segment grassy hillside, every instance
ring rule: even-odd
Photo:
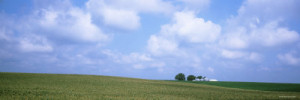
[[[81,75],[73,75],[51,74],[8,73],[0,73],[0,99],[6,100],[19,99],[78,99],[88,100],[91,99],[149,99],[165,99],[174,100],[179,99],[183,100],[216,99],[284,99],[290,98],[293,99],[300,99],[300,92],[286,92],[247,90],[221,87],[202,84],[196,84],[180,82],[163,81],[149,80],[126,78],[103,76]]]
[[[194,82],[189,82],[191,83],[204,84],[218,86],[233,88],[249,89],[256,90],[270,91],[274,91],[291,92],[300,92],[300,84],[284,83],[268,83],[252,82],[224,82],[220,81],[214,82],[196,81],[192,81]]]

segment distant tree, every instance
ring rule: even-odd
[[[185,81],[185,75],[182,73],[180,73],[176,75],[175,78],[177,80],[181,81]]]
[[[196,79],[197,78],[193,75],[189,75],[187,78],[188,81],[192,81]]]
[[[201,76],[196,77],[200,80],[204,77]]]
[[[204,82],[206,78],[205,76],[201,79],[203,79]]]

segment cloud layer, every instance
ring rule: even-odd
[[[240,3],[229,3],[223,4],[229,6],[238,5],[240,9],[236,9],[230,17],[222,19],[214,19],[204,13],[208,11],[212,13],[220,13],[213,10],[218,2],[209,0],[150,0],[146,1],[136,0],[87,0],[83,2],[64,0],[53,1],[36,1],[26,2],[33,7],[31,8],[24,6],[24,8],[29,8],[26,12],[10,10],[4,7],[0,7],[0,46],[0,71],[25,72],[66,73],[91,74],[111,75],[152,79],[173,79],[174,75],[180,72],[198,75],[207,75],[208,78],[226,81],[257,81],[280,82],[300,82],[300,80],[293,80],[300,72],[300,56],[298,51],[300,50],[299,21],[300,14],[297,12],[300,2],[297,0],[246,0]],[[135,42],[141,46],[137,46],[127,41]],[[291,77],[285,80],[279,78]],[[13,6],[16,10],[20,8]],[[10,5],[17,5],[14,2]],[[133,40],[123,40],[128,38]]]

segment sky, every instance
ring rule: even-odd
[[[173,80],[176,74],[183,73],[186,75],[200,75],[205,76],[209,79],[215,79],[221,81],[273,82],[290,83],[300,83],[300,10],[300,0],[294,0],[180,0],[0,0],[0,72],[50,73],[67,74],[77,74],[100,75],[115,76],[161,80]]]

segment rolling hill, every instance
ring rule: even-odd
[[[176,100],[178,99],[183,100],[216,99],[261,99],[300,99],[300,92],[272,91],[249,90],[245,89],[232,88],[217,86],[206,84],[197,84],[185,82],[164,81],[160,80],[149,80],[129,78],[116,77],[106,76],[84,75],[56,74],[44,74],[22,73],[5,73],[1,72],[0,75],[0,99],[6,100],[21,99],[81,99],[85,100],[94,99],[120,99],[124,100],[129,99],[152,99],[161,99]]]

